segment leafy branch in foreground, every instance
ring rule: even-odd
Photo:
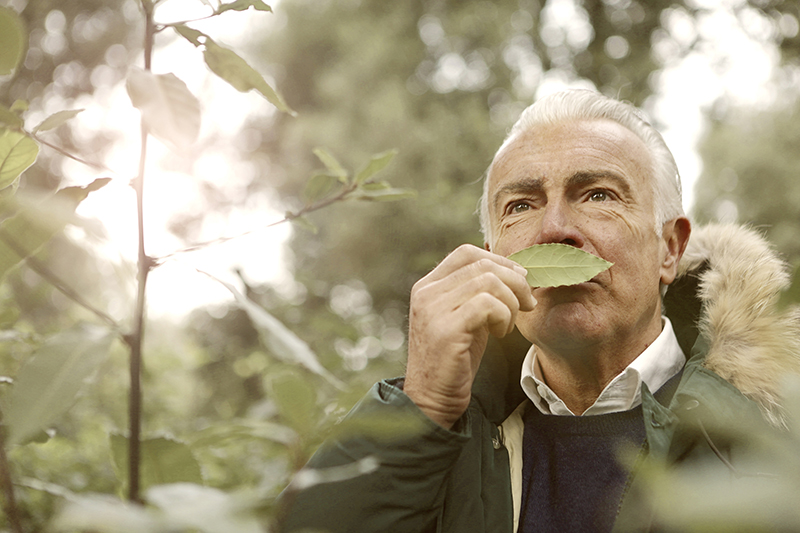
[[[387,166],[396,154],[397,150],[390,150],[373,156],[369,162],[351,178],[348,173],[328,151],[318,147],[314,152],[326,166],[326,170],[313,174],[306,185],[304,195],[306,202],[303,207],[295,211],[287,211],[283,218],[262,227],[253,229],[231,236],[222,237],[189,246],[154,259],[159,264],[177,255],[196,251],[243,237],[258,231],[270,228],[291,221],[307,231],[316,232],[316,228],[305,216],[309,214],[341,201],[352,200],[388,202],[416,197],[416,191],[408,188],[395,188],[385,181],[376,181],[372,178]]]

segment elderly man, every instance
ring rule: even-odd
[[[341,466],[372,455],[381,464],[374,472],[287,495],[286,531],[314,528],[339,532],[492,532],[650,530],[658,523],[643,501],[636,467],[619,462],[620,450],[632,450],[639,467],[647,461],[684,464],[717,453],[716,463],[734,468],[718,449],[725,443],[712,429],[752,418],[782,424],[777,398],[778,376],[797,367],[797,331],[772,309],[776,293],[788,283],[784,267],[757,235],[739,228],[714,226],[695,233],[683,213],[677,167],[661,136],[628,105],[588,91],[566,91],[541,100],[525,111],[491,162],[480,207],[486,249],[465,245],[454,251],[414,287],[411,297],[407,377],[379,383],[349,416],[353,419],[417,421],[417,430],[392,436],[357,435],[326,443],[309,463],[314,468]],[[506,257],[533,244],[568,244],[612,262],[612,268],[578,285],[532,289],[526,282],[524,269]],[[528,342],[521,350],[515,326]]]

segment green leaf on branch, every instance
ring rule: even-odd
[[[0,105],[0,125],[4,125],[14,130],[18,130],[22,128],[24,124],[23,120],[18,114],[14,112],[10,109],[4,106]]]
[[[16,377],[5,419],[10,431],[9,444],[20,444],[31,438],[69,409],[86,379],[91,376],[107,357],[114,333],[104,328],[84,325],[57,334],[51,337],[24,363]]]
[[[0,75],[7,75],[12,73],[16,68],[22,59],[26,45],[27,36],[25,27],[23,21],[16,12],[9,8],[0,6]]]
[[[255,440],[276,443],[287,447],[297,440],[297,434],[292,428],[266,420],[239,419],[231,421],[217,422],[199,431],[193,435],[190,441],[191,446],[198,449],[225,445],[229,441],[242,441]]]
[[[144,122],[149,132],[167,144],[180,148],[186,148],[195,142],[199,134],[201,118],[200,104],[197,98],[190,92],[185,83],[171,73],[158,75],[139,68],[132,68],[129,72],[126,85],[127,91],[134,106],[141,111]]]
[[[0,189],[3,189],[14,184],[19,178],[22,173],[34,163],[39,152],[39,148],[36,142],[27,135],[23,133],[6,129],[0,129]]]
[[[317,234],[318,230],[317,226],[310,221],[308,217],[304,216],[295,216],[292,214],[289,218],[292,224],[294,224],[298,227],[312,234]]]
[[[346,183],[348,174],[336,158],[324,148],[318,147],[313,150],[313,152],[325,166],[330,173],[343,183]]]
[[[72,217],[77,206],[92,192],[101,188],[110,182],[110,178],[100,178],[85,187],[68,187],[59,191],[53,196],[35,205],[20,205],[20,211],[0,224],[0,281],[4,278],[8,272],[26,258],[34,254],[55,235],[61,231]]]
[[[284,362],[292,364],[299,364],[311,371],[323,377],[336,387],[343,388],[343,384],[320,363],[316,355],[306,343],[276,318],[244,295],[233,286],[207,273],[202,272],[227,288],[234,296],[237,303],[241,309],[245,311],[260,335],[264,343],[271,353]]]
[[[33,132],[37,133],[41,131],[46,131],[54,129],[60,126],[84,110],[85,109],[77,109],[73,110],[66,110],[60,111],[46,118],[44,121],[34,128]]]
[[[588,281],[598,274],[610,268],[613,264],[592,254],[569,245],[557,244],[543,244],[532,246],[512,254],[508,258],[527,268],[527,282],[533,287],[553,287],[578,284]]]
[[[239,11],[243,11],[247,10],[251,7],[258,11],[272,12],[272,8],[261,0],[238,0],[227,4],[221,4],[215,14],[220,14],[230,10]]]
[[[28,101],[23,100],[19,99],[14,102],[10,108],[10,111],[19,114],[23,112],[28,111],[29,107]]]
[[[185,482],[203,484],[203,479],[200,465],[188,445],[175,439],[164,437],[142,439],[140,443],[140,461],[141,485],[143,489],[163,484]],[[128,438],[118,434],[111,434],[110,441],[112,454],[117,472],[126,488],[128,483]]]
[[[330,173],[320,172],[313,175],[309,180],[304,190],[304,195],[308,203],[314,202],[323,198],[329,194],[340,181],[339,177]]]
[[[176,33],[177,32],[187,40],[196,47],[200,46],[203,44],[200,40],[201,37],[208,38],[207,35],[199,31],[184,25],[176,25],[172,27],[175,29]]]
[[[396,201],[416,197],[417,193],[414,189],[385,187],[375,188],[362,186],[350,198],[361,200],[387,202]],[[386,182],[380,182],[381,185]],[[373,184],[364,184],[368,186]]]
[[[212,71],[231,85],[240,92],[247,92],[254,89],[260,93],[278,109],[293,116],[296,114],[286,103],[281,95],[268,84],[262,75],[253,68],[242,58],[230,49],[221,46],[206,36],[204,55],[205,62]]]
[[[365,182],[377,173],[385,168],[397,154],[397,150],[390,150],[373,156],[370,162],[361,170],[357,174],[355,179],[356,183],[363,183]]]

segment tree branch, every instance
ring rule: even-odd
[[[236,235],[225,237],[220,237],[212,240],[194,244],[188,247],[177,250],[152,259],[158,265],[175,256],[200,250],[210,246],[220,244],[246,236],[258,231],[268,229],[301,217],[333,204],[347,199],[348,195],[357,189],[357,184],[351,184],[337,194],[328,198],[304,207],[295,213],[287,213],[284,218],[271,223],[259,228],[249,230]]]
[[[77,304],[85,308],[111,327],[112,329],[119,330],[119,325],[113,318],[84,299],[79,293],[64,282],[42,262],[28,252],[24,247],[19,245],[6,231],[0,229],[0,239],[20,257],[23,258],[27,265],[35,272],[44,279],[65,296]]]
[[[144,321],[146,285],[148,276],[153,264],[151,259],[145,254],[144,217],[143,200],[145,171],[147,156],[147,146],[148,132],[143,118],[141,124],[141,143],[138,175],[133,184],[137,199],[138,241],[138,287],[134,318],[134,330],[128,339],[131,350],[129,370],[130,376],[128,459],[129,481],[128,499],[133,502],[141,502],[140,493],[140,454],[142,399],[141,384],[142,348],[145,328]],[[145,23],[144,56],[145,70],[151,70],[151,64],[155,30],[153,19],[153,3],[143,0],[142,4],[145,14]]]
[[[46,141],[35,133],[29,133],[30,137],[36,141],[56,151],[64,156],[95,169],[109,172],[117,174],[114,170],[103,164],[84,159],[73,154],[58,146]]]
[[[0,413],[0,489],[3,495],[3,510],[7,518],[10,528],[13,533],[24,533],[16,504],[12,479],[8,460],[5,448],[5,437],[6,429],[2,422],[2,413]]]

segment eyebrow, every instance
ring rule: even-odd
[[[614,172],[606,171],[581,171],[575,173],[567,180],[567,188],[589,185],[604,180],[609,180],[615,183],[621,190],[625,196],[630,196],[631,188],[629,181]]]
[[[585,186],[605,180],[613,181],[621,190],[624,196],[629,196],[631,189],[629,182],[627,180],[615,173],[607,171],[579,171],[568,178],[566,185],[568,189],[572,188]],[[521,194],[526,195],[542,193],[544,189],[544,182],[542,178],[535,178],[527,177],[502,186],[494,195],[493,200],[493,208],[497,209],[499,203],[504,195],[514,195]]]

